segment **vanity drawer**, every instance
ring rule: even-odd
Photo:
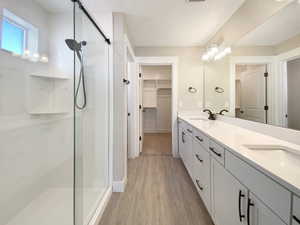
[[[193,132],[194,138],[195,140],[202,145],[203,148],[207,151],[208,151],[208,147],[209,139],[200,131],[196,129],[194,129],[194,134]]]
[[[292,225],[300,225],[300,198],[296,196],[294,196],[293,201],[293,221]]]
[[[209,150],[211,154],[211,156],[217,160],[217,161],[223,165],[224,165],[225,161],[225,149],[223,147],[212,140],[210,138],[209,143]]]
[[[288,224],[290,220],[291,204],[291,193],[286,189],[276,182],[242,160],[238,158],[231,153],[226,150],[225,164],[227,169],[244,185],[255,195],[276,213],[282,220]]]

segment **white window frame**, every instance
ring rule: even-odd
[[[29,50],[31,54],[40,53],[38,52],[39,48],[39,29],[26,20],[19,16],[13,13],[9,10],[5,8],[3,8],[0,17],[1,17],[0,30],[0,40],[1,46],[0,44],[0,49],[4,51],[11,52],[4,49],[2,49],[2,34],[3,30],[2,26],[3,24],[3,20],[5,20],[21,28],[25,31],[24,34],[23,52],[23,54],[25,50]]]
[[[3,22],[6,21],[11,24],[23,30],[24,34],[22,48],[22,53],[21,53],[22,55],[27,48],[28,46],[28,34],[27,36],[28,32],[28,29],[25,27],[19,24],[15,21],[7,17],[3,16],[1,22],[1,30],[0,35],[1,33],[0,40],[0,48],[5,51],[10,52],[12,52],[8,50],[3,48],[2,47],[3,30]]]

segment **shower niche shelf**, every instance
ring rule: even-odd
[[[38,78],[53,79],[57,79],[66,80],[70,79],[70,77],[62,76],[56,76],[44,75],[32,74],[29,76]]]
[[[73,91],[72,86],[72,81],[69,77],[61,76],[38,75],[34,74],[30,74],[28,77],[27,102],[27,110],[30,115],[45,115],[66,114],[72,111],[72,95]]]

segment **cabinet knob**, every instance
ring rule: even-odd
[[[193,133],[193,131],[189,129],[186,130],[190,133]]]
[[[198,136],[195,136],[196,138],[197,139],[201,142],[205,141],[204,140]]]
[[[200,181],[198,180],[196,180],[197,185],[200,190],[203,191],[205,189],[200,185]]]
[[[211,151],[216,155],[219,157],[222,157],[222,154],[215,151],[216,150],[212,147],[209,147],[210,151]]]
[[[240,222],[243,222],[243,220],[245,217],[246,216],[242,214],[242,210],[241,207],[242,203],[241,205],[242,199],[243,198],[246,196],[242,193],[241,189],[239,192],[239,203],[238,201],[239,209],[239,216]]]
[[[250,213],[251,207],[255,206],[253,205],[255,204],[251,202],[253,201],[249,198],[248,200],[247,213],[247,225],[250,225]]]
[[[196,154],[196,157],[200,163],[203,163],[203,161],[200,157],[200,155]]]

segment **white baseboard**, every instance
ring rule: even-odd
[[[173,131],[169,130],[145,130],[144,133],[149,134],[157,133],[160,134],[161,133],[162,134],[166,133],[170,133]]]
[[[124,192],[126,188],[127,182],[127,178],[125,178],[121,181],[114,181],[113,184],[113,192]]]
[[[94,216],[92,218],[88,224],[89,225],[97,225],[99,224],[105,210],[108,204],[112,194],[112,187],[110,187],[105,193],[103,198],[95,212]]]

